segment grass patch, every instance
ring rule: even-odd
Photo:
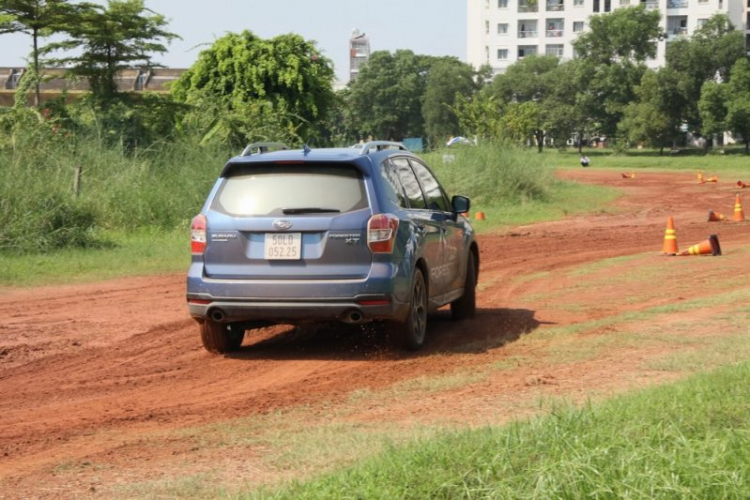
[[[162,230],[151,228],[128,233],[103,231],[99,237],[104,243],[98,247],[88,248],[68,248],[46,253],[0,253],[0,286],[33,286],[45,284],[80,283],[125,276],[147,275],[185,271],[190,263],[189,235],[186,229],[174,230]]]
[[[750,363],[745,363],[698,375],[680,383],[639,392],[598,404],[589,404],[580,409],[569,406],[548,408],[549,416],[502,427],[450,433],[435,439],[420,439],[407,446],[392,448],[360,465],[306,482],[295,482],[281,489],[249,492],[241,498],[267,497],[280,498],[576,498],[599,497],[654,498],[747,498],[750,494],[750,419]]]

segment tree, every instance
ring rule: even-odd
[[[658,10],[646,10],[643,4],[637,7],[619,8],[608,14],[596,15],[590,18],[589,30],[579,35],[572,44],[578,55],[598,65],[612,65],[624,61],[644,62],[646,59],[656,57],[656,40],[664,35],[659,26],[661,15]]]
[[[673,143],[680,133],[681,113],[683,102],[679,93],[677,75],[667,67],[654,71],[649,70],[644,74],[640,86],[635,89],[637,100],[627,105],[618,127],[621,133],[633,142],[646,142],[662,149]]]
[[[436,58],[417,55],[409,50],[398,50],[393,54],[386,51],[377,51],[372,53],[367,63],[363,65],[356,79],[350,85],[350,100],[357,129],[362,136],[371,135],[378,138],[399,140],[405,137],[425,135],[425,125],[422,113],[422,99],[425,93],[429,70]]]
[[[66,24],[64,31],[68,34],[69,38],[61,42],[48,45],[44,52],[49,53],[61,50],[81,50],[81,54],[64,56],[51,59],[51,63],[61,65],[72,65],[70,73],[88,80],[93,95],[101,102],[105,102],[117,94],[116,76],[123,69],[136,66],[152,66],[151,53],[164,53],[167,49],[163,43],[180,37],[165,30],[167,22],[163,16],[145,8],[143,0],[109,0],[106,7],[94,4],[81,4],[75,22]]]
[[[639,84],[646,69],[644,61],[656,54],[656,40],[663,35],[659,24],[661,15],[657,10],[648,11],[642,6],[618,9],[610,13],[591,17],[589,30],[578,37],[573,43],[574,49],[581,59],[581,66],[588,80],[587,87],[589,111],[592,119],[598,123],[601,133],[605,135],[615,135],[618,124],[626,106],[635,99],[634,89]]]
[[[690,129],[698,133],[709,133],[702,130],[701,115],[698,106],[701,96],[701,90],[706,82],[713,81],[725,82],[730,79],[732,67],[738,59],[745,58],[745,45],[743,33],[735,30],[725,14],[717,14],[708,19],[705,25],[695,31],[690,39],[679,39],[668,44],[666,54],[666,66],[675,72],[679,77],[678,85],[684,106],[682,113],[682,120],[690,125]]]
[[[172,93],[177,100],[194,106],[201,119],[206,119],[204,130],[206,134],[220,134],[236,143],[257,139],[282,139],[272,136],[282,134],[286,139],[308,140],[322,136],[318,123],[324,121],[334,103],[333,82],[334,74],[331,61],[321,55],[314,42],[306,41],[297,34],[288,34],[265,40],[247,31],[237,34],[232,32],[215,41],[210,48],[201,52],[197,61],[172,87]]]
[[[468,97],[472,95],[476,89],[474,78],[475,74],[471,66],[452,58],[445,58],[434,63],[430,69],[427,78],[422,107],[422,115],[424,120],[426,133],[433,140],[442,140],[450,136],[460,135],[461,131],[458,119],[451,109],[455,105],[457,95]]]
[[[532,138],[536,144],[539,152],[542,152],[548,127],[548,101],[555,85],[555,80],[552,76],[559,65],[559,58],[552,56],[533,56],[525,58],[509,67],[505,73],[497,76],[490,86],[490,92],[493,92],[504,105],[505,114],[501,121],[507,135],[513,139],[525,141]]]
[[[459,127],[463,134],[477,137],[485,139],[497,139],[502,137],[501,110],[500,104],[495,96],[485,92],[477,92],[472,97],[468,97],[461,95],[457,95],[455,105],[451,107],[451,111],[455,114],[458,120]]]
[[[35,79],[34,105],[38,106],[40,102],[40,88],[39,83],[41,50],[39,46],[40,38],[45,37],[62,30],[62,26],[69,21],[74,10],[65,0],[0,0],[0,34],[17,33],[24,33],[30,36],[32,40],[32,49],[31,56]]]

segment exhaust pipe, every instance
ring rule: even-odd
[[[343,321],[350,324],[357,324],[362,322],[364,318],[361,312],[357,310],[353,310],[344,315]]]
[[[220,322],[224,321],[225,317],[225,314],[221,309],[215,308],[208,313],[210,317],[213,321]]]

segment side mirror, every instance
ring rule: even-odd
[[[457,195],[452,197],[451,203],[452,205],[452,211],[455,213],[462,213],[469,212],[470,208],[470,198],[463,196]]]

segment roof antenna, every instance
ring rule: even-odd
[[[307,144],[303,144],[303,151],[304,155],[310,154],[311,150]]]

